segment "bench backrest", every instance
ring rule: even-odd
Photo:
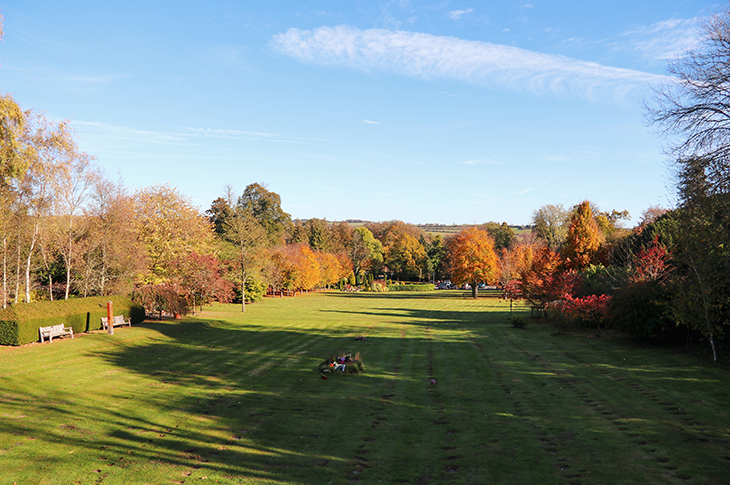
[[[45,334],[47,333],[53,336],[61,335],[66,333],[63,323],[51,326],[47,327],[40,327],[40,331]]]
[[[123,315],[119,315],[117,316],[113,316],[113,324],[116,325],[125,325],[126,323]]]

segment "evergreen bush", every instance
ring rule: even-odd
[[[510,318],[511,324],[513,328],[523,329],[527,327],[527,321],[524,317],[520,316],[514,316]]]

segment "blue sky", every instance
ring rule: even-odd
[[[666,81],[666,62],[698,42],[700,22],[726,4],[687,0],[635,1],[417,1],[203,2],[131,0],[127,2],[0,1],[6,35],[0,47],[0,91],[11,93],[22,107],[46,111],[48,118],[72,120],[81,148],[95,157],[111,179],[121,178],[131,190],[163,182],[176,187],[205,210],[229,183],[240,193],[249,183],[263,183],[282,197],[282,207],[295,218],[402,220],[413,223],[529,223],[533,211],[546,204],[574,205],[587,198],[604,210],[629,210],[635,223],[649,205],[673,205],[672,170],[662,150],[664,142],[645,122],[643,102],[651,97],[651,89]]]

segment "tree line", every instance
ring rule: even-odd
[[[646,339],[706,338],[716,357],[716,346],[730,320],[730,96],[726,88],[730,80],[730,13],[725,9],[706,22],[703,42],[669,66],[674,78],[659,89],[647,109],[648,120],[668,138],[667,150],[675,160],[678,203],[673,210],[649,207],[633,230],[621,227],[630,214],[620,210],[602,211],[588,200],[566,209],[560,204],[543,206],[533,212],[533,231],[517,236],[506,223],[486,223],[445,238],[399,220],[353,225],[320,219],[294,220],[282,209],[280,196],[260,183],[250,184],[239,194],[229,185],[204,213],[175,188],[163,184],[131,191],[120,181],[111,181],[78,146],[68,121],[49,121],[41,112],[21,109],[9,94],[0,96],[0,232],[2,263],[1,306],[46,299],[131,292],[151,310],[183,312],[212,300],[252,302],[267,292],[278,293],[335,286],[368,290],[387,289],[384,279],[431,281],[448,278],[459,284],[470,284],[476,298],[479,283],[503,285],[506,299],[524,298],[538,312],[601,327],[610,325]]]
[[[436,281],[448,278],[459,284],[469,284],[476,298],[479,283],[503,286],[508,299],[524,298],[538,311],[597,326],[612,325],[646,338],[677,338],[684,328],[713,341],[727,320],[727,249],[726,193],[706,195],[693,161],[681,172],[683,204],[673,211],[650,207],[633,230],[621,228],[628,215],[627,211],[601,211],[587,200],[567,209],[560,205],[544,205],[532,214],[533,231],[518,235],[505,223],[487,222],[446,238],[399,220],[354,225],[320,219],[294,220],[282,208],[280,196],[260,183],[250,184],[239,194],[229,185],[203,214],[186,195],[167,185],[155,185],[131,192],[122,182],[109,180],[88,155],[79,150],[68,122],[50,122],[41,113],[20,110],[10,96],[0,98],[3,138],[0,227],[2,259],[2,305],[71,297],[131,293],[151,311],[184,313],[211,301],[240,302],[242,308],[265,295],[331,287],[376,291],[387,289],[387,280]]]

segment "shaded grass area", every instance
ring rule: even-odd
[[[0,483],[190,483],[204,479],[220,483],[289,483],[293,484],[354,483],[462,484],[724,483],[730,464],[729,369],[686,354],[655,348],[637,348],[616,338],[593,339],[579,333],[558,337],[551,326],[533,323],[526,329],[512,329],[507,322],[509,304],[495,299],[466,300],[460,292],[357,294],[331,292],[281,299],[267,299],[241,314],[237,306],[218,305],[182,322],[147,322],[141,326],[44,344],[0,351]],[[362,353],[366,374],[320,378],[316,367],[326,356],[342,351]],[[368,341],[352,340],[364,334]]]

